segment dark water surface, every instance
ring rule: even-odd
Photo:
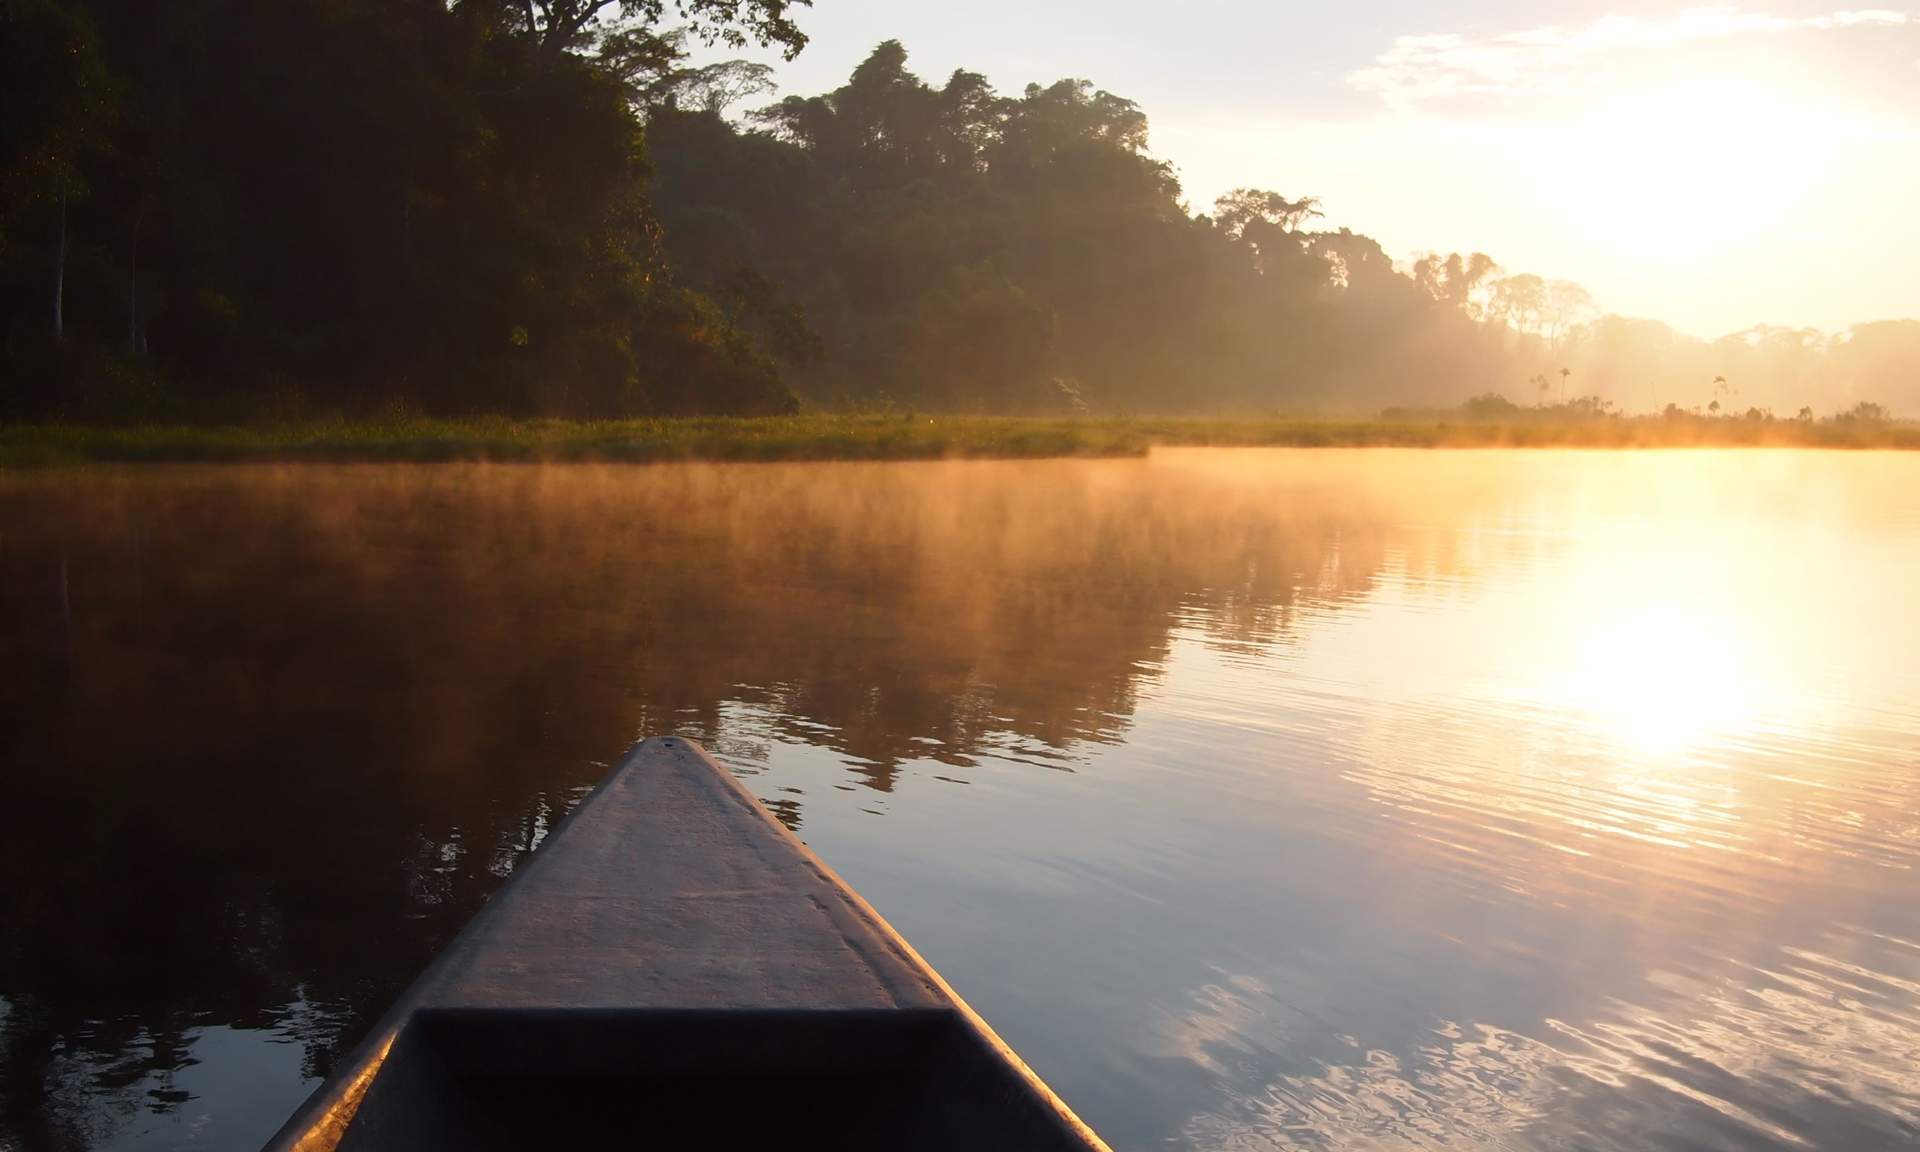
[[[1813,453],[1193,452],[1114,462],[679,467],[197,467],[0,474],[0,1149],[253,1148],[632,739],[672,731],[701,739],[898,927],[1116,1148],[1895,1148],[1920,1143],[1920,455]]]

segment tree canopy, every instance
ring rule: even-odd
[[[1430,253],[1399,264],[1370,236],[1324,225],[1326,205],[1297,189],[1236,188],[1196,213],[1137,103],[1076,77],[1002,94],[976,71],[922,80],[899,41],[882,42],[834,91],[775,99],[771,68],[737,59],[692,63],[691,46],[761,44],[791,57],[806,44],[789,0],[201,0],[0,0],[0,414],[203,415],[305,406],[603,415],[789,411],[798,403],[1025,411],[1372,410],[1498,394],[1541,402],[1540,378],[1621,407],[1920,405],[1920,323],[1865,324],[1840,337],[1766,327],[1708,343],[1648,322],[1607,315],[1579,284],[1503,269],[1485,253]]]
[[[1715,373],[1740,379],[1744,404],[1844,406],[1860,396],[1920,408],[1920,324],[1864,324],[1841,336],[1807,334],[1797,344],[1768,329],[1702,342],[1654,322],[1604,315],[1588,290],[1570,281],[1505,270],[1487,253],[1428,253],[1399,266],[1374,239],[1347,229],[1324,229],[1318,197],[1249,186],[1231,190],[1200,215],[1189,208],[1172,165],[1151,152],[1148,117],[1136,103],[1075,78],[1003,95],[965,69],[936,84],[914,75],[899,41],[881,43],[838,89],[815,96],[790,95],[738,122],[712,101],[661,95],[644,102],[657,174],[653,192],[670,261],[690,284],[712,287],[751,272],[818,336],[819,352],[792,375],[798,389],[815,400],[1000,410],[1087,404],[1110,411],[1291,410],[1372,411],[1384,406],[1450,404],[1490,391],[1541,402],[1535,379],[1583,392],[1589,410],[1704,406]]]
[[[580,47],[598,20],[617,15],[628,44],[660,15],[660,4],[507,3],[502,0],[177,0],[0,0],[0,73],[26,92],[6,115],[0,210],[0,352],[8,409],[131,412],[158,397],[207,405],[288,395],[358,403],[404,402],[429,408],[568,412],[786,411],[794,403],[774,364],[713,300],[678,285],[661,255],[659,226],[646,195],[650,167],[627,81]],[[779,0],[697,0],[681,8],[726,39],[801,43]]]

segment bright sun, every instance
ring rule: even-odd
[[[1703,258],[1758,240],[1785,222],[1804,219],[1816,200],[1823,165],[1821,155],[1845,117],[1816,97],[1747,75],[1718,74],[1662,80],[1596,101],[1565,127],[1566,137],[1557,147],[1566,196],[1596,231],[1595,239],[1626,244],[1654,263]]]

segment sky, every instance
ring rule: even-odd
[[[818,0],[797,14],[812,43],[776,73],[783,95],[828,92],[882,39],[901,39],[916,73],[937,84],[959,66],[983,73],[1004,93],[1071,75],[1138,102],[1150,118],[1153,154],[1174,162],[1195,211],[1238,185],[1320,197],[1328,225],[1369,233],[1401,260],[1429,251],[1486,251],[1508,270],[1582,282],[1608,311],[1658,318],[1706,338],[1765,323],[1838,330],[1865,320],[1920,316],[1920,7],[1879,9],[1787,0],[1754,6],[1482,0],[1446,4],[1355,0],[1336,5],[1210,0],[1183,3],[893,0]]]

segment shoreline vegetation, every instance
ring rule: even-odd
[[[1850,449],[1920,449],[1920,423],[1829,420],[1819,422],[1655,416],[1582,419],[1533,418],[1480,420],[1445,414],[1386,414],[1373,418],[1258,416],[1218,417],[1041,417],[817,413],[783,417],[673,418],[588,421],[494,417],[331,420],[249,425],[100,425],[41,423],[0,425],[0,468],[147,462],[599,462],[1010,459],[1142,456],[1155,447],[1673,448],[1790,447]]]

